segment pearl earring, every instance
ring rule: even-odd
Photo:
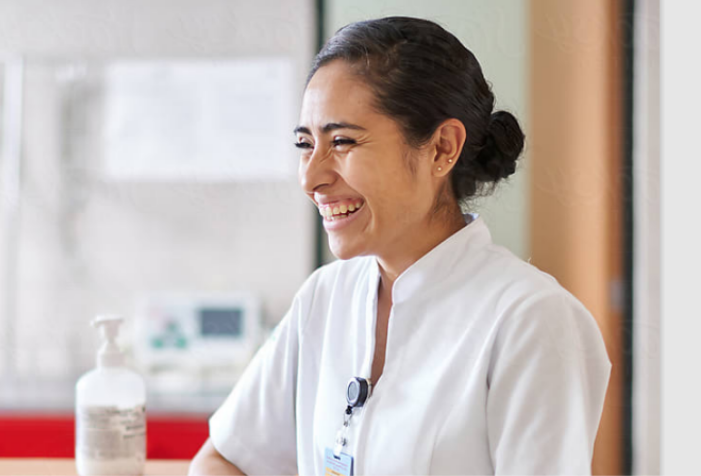
[[[437,169],[439,172],[442,171],[442,167],[438,167]]]
[[[452,159],[448,159],[448,163],[452,163],[454,161]]]

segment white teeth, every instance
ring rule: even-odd
[[[319,208],[320,215],[326,218],[333,220],[337,219],[344,218],[347,213],[351,213],[360,209],[363,203],[360,201],[354,204],[352,203],[347,205],[345,204],[335,207],[325,207]]]

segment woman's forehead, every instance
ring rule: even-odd
[[[300,126],[307,128],[320,128],[329,123],[339,123],[344,122],[361,125],[365,122],[374,122],[381,118],[372,108],[373,94],[369,87],[353,74],[347,66],[338,60],[319,69],[311,79],[305,91],[300,114]]]

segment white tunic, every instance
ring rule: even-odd
[[[487,226],[477,213],[471,222],[410,266],[394,283],[383,374],[365,406],[353,416],[345,452],[353,456],[355,475],[464,474],[590,474],[593,447],[612,366],[596,322],[586,308],[553,278],[492,242]],[[300,289],[289,310],[270,339],[257,354],[227,399],[210,420],[210,437],[217,451],[248,474],[324,474],[324,450],[334,446],[336,432],[342,426],[347,381],[354,376],[369,378],[374,351],[376,308],[379,271],[375,257],[361,257],[329,264],[315,271]]]

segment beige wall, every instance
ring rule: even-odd
[[[530,2],[530,28],[532,59],[531,94],[532,168],[531,196],[532,244],[533,264],[552,275],[584,304],[598,322],[613,366],[595,448],[592,468],[593,474],[622,474],[622,463],[623,381],[625,375],[622,320],[623,216],[621,163],[623,147],[622,103],[623,51],[620,27],[622,23],[621,3],[604,0],[581,2],[564,2],[560,0],[539,0]]]

